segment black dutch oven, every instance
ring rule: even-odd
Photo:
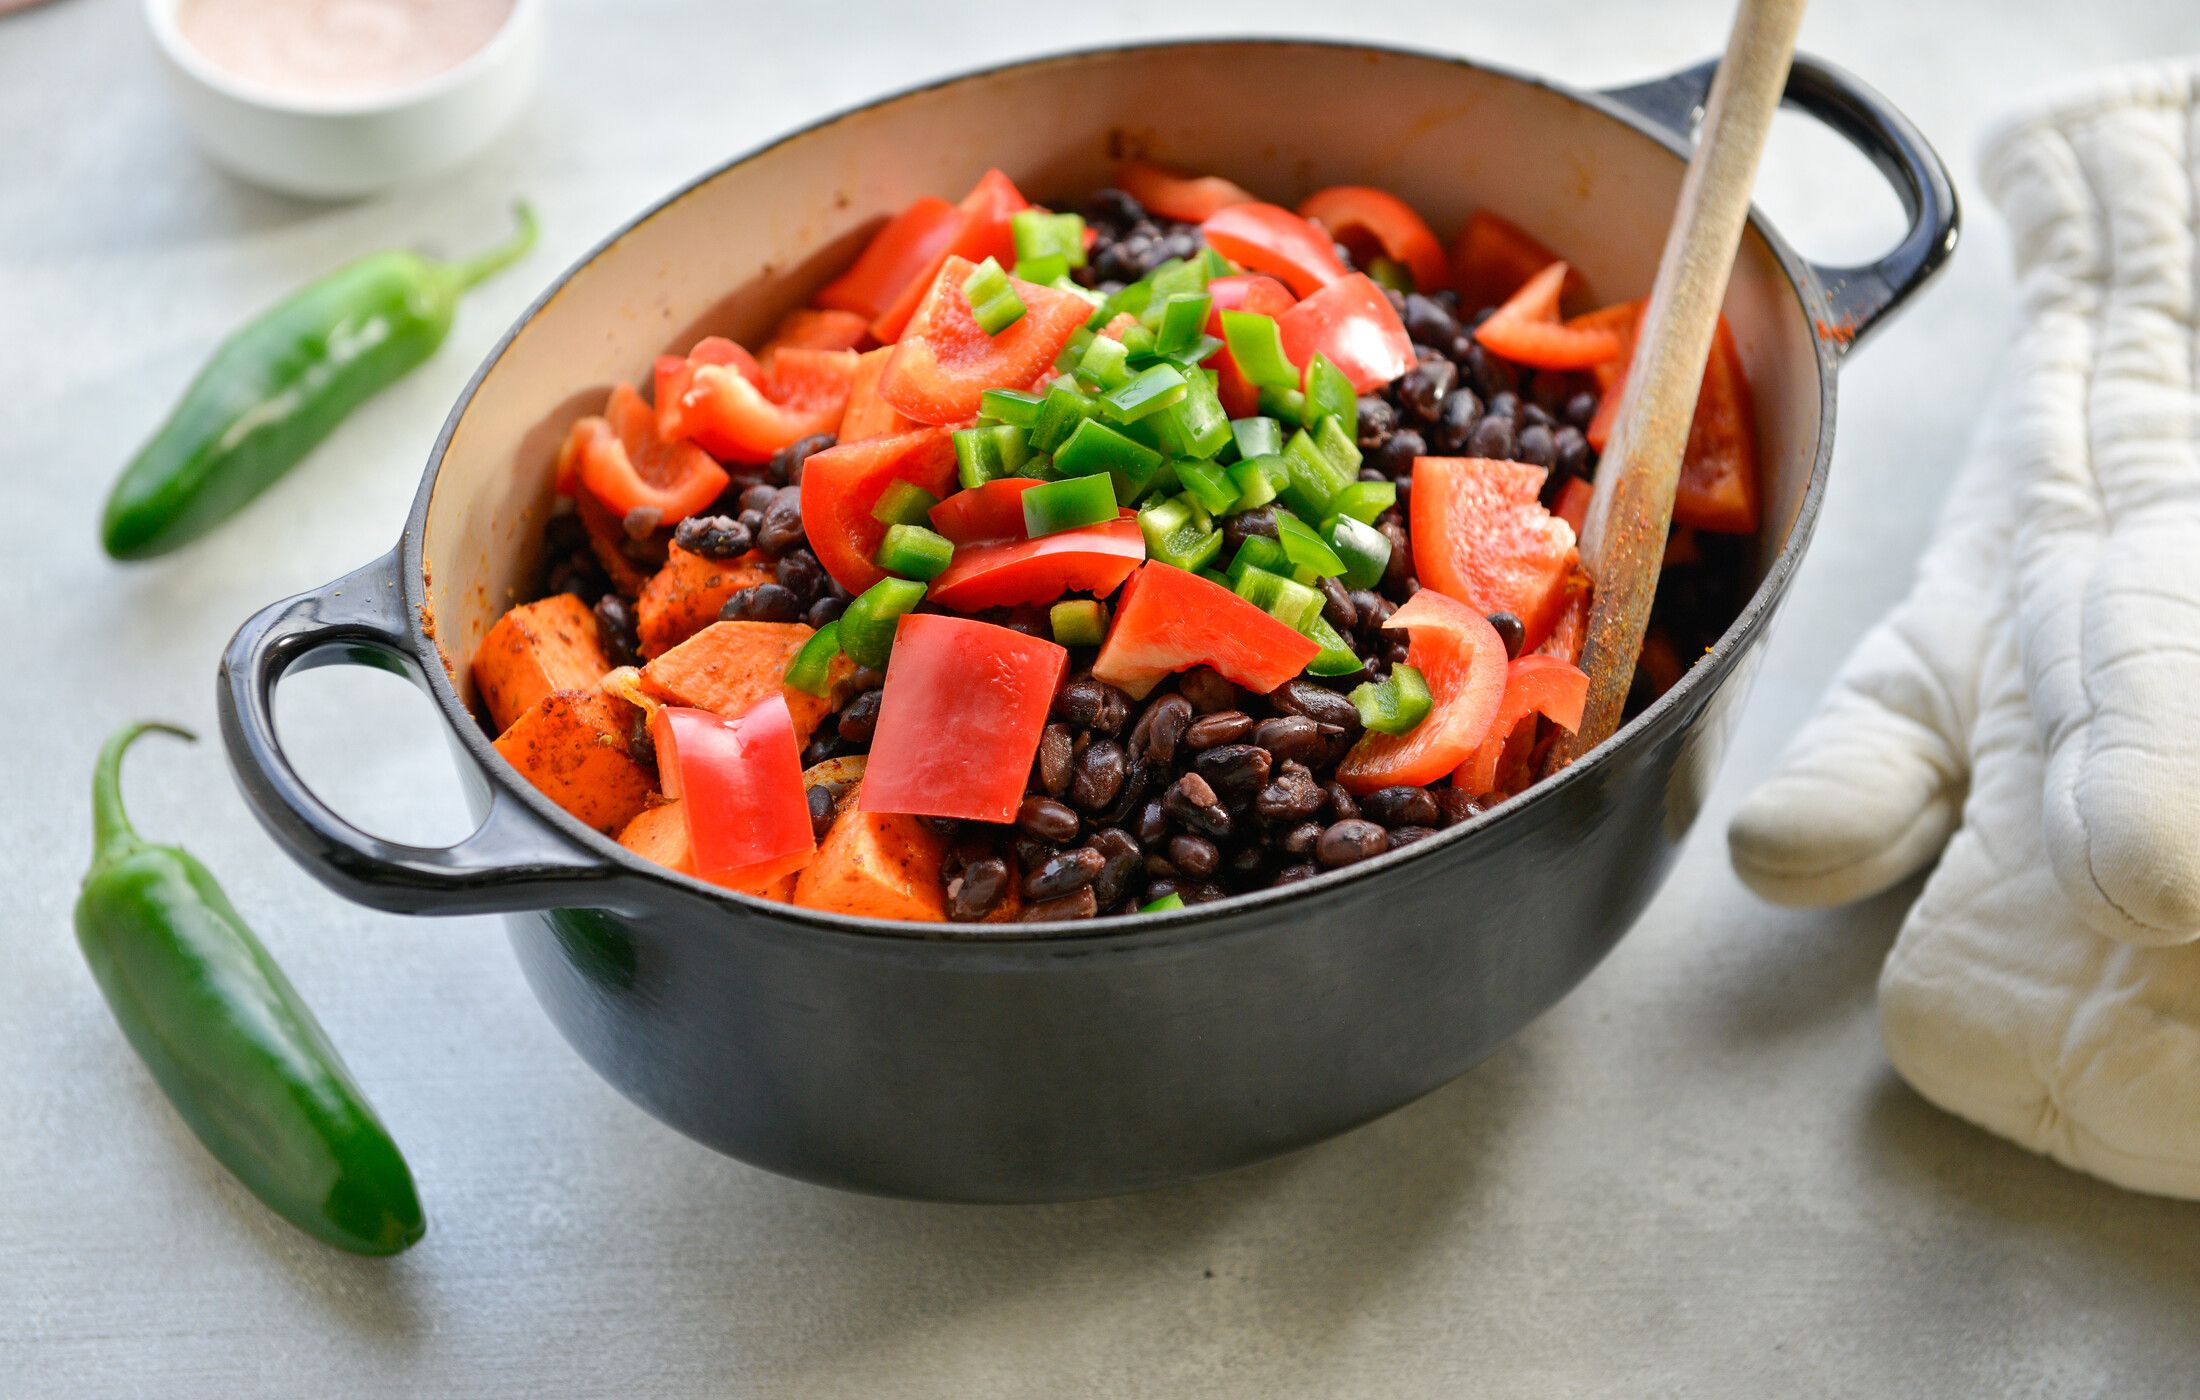
[[[1605,296],[1639,295],[1650,283],[1711,64],[1613,92],[1585,92],[1455,59],[1363,45],[1281,40],[1161,43],[1037,59],[933,84],[829,118],[732,161],[639,216],[558,280],[491,353],[446,421],[397,548],[341,580],[266,608],[236,634],[221,669],[223,733],[245,794],[288,852],[348,899],[408,914],[506,913],[523,971],[558,1028],[605,1078],[671,1126],[746,1162],[829,1185],[924,1199],[1064,1200],[1172,1184],[1257,1161],[1351,1128],[1445,1084],[1554,1003],[1611,949],[1660,885],[1697,810],[1816,517],[1832,447],[1836,373],[1845,353],[1932,274],[1953,246],[1958,212],[1945,169],[1912,126],[1871,90],[1828,64],[1799,57],[1786,98],[1854,143],[1891,179],[1910,216],[1899,247],[1866,266],[1815,267],[1753,218],[1725,304],[1758,402],[1768,507],[1751,600],[1721,641],[1663,698],[1569,771],[1434,839],[1295,886],[1172,913],[1059,926],[906,925],[824,915],[736,895],[640,860],[555,809],[494,752],[455,665],[536,575],[555,442],[615,381],[643,378],[654,355],[710,332],[752,335],[841,266],[880,217],[919,194],[960,189],[993,164],[1037,196],[1071,196],[1104,183],[1109,155],[1128,147],[1285,198],[1340,181],[1391,187],[1445,229],[1487,204],[1561,249]],[[404,670],[439,706],[481,825],[456,846],[421,849],[372,838],[322,804],[291,769],[271,720],[272,691],[287,671],[335,660]],[[1321,95],[1292,109],[1290,146],[1275,144],[1277,104],[1292,93]]]

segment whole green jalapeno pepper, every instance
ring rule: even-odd
[[[424,1235],[425,1220],[408,1166],[313,1017],[207,870],[183,849],[146,843],[131,829],[121,801],[118,775],[125,750],[151,729],[191,739],[187,730],[141,722],[116,733],[102,749],[93,780],[94,856],[74,909],[81,950],[126,1037],[184,1120],[211,1153],[277,1214],[320,1240],[355,1253],[384,1256],[402,1251]]]
[[[537,236],[534,215],[522,204],[516,211],[519,227],[507,241],[465,261],[446,264],[400,250],[366,256],[302,288],[232,335],[197,376],[167,420],[125,469],[110,492],[102,522],[102,546],[117,560],[144,559],[167,552],[214,528],[294,466],[355,407],[426,360],[446,338],[460,293],[523,256]]]

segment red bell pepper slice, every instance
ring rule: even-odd
[[[1570,477],[1562,485],[1551,509],[1553,515],[1565,521],[1574,530],[1577,540],[1584,525],[1589,504],[1593,496],[1593,485],[1584,477]]]
[[[737,361],[700,360],[691,355],[684,369],[661,358],[658,367],[657,431],[666,442],[690,441],[721,460],[757,464],[803,437],[836,431],[844,412],[859,358],[854,352],[781,347],[759,371]]]
[[[870,336],[867,317],[842,309],[797,308],[783,316],[764,347],[763,358],[768,361],[775,350],[791,347],[820,350],[848,350],[861,348]]]
[[[1007,539],[958,546],[948,568],[932,581],[927,596],[932,602],[965,611],[1027,603],[1049,603],[1073,591],[1104,597],[1114,592],[1145,558],[1144,537],[1134,516],[1127,514],[1118,520],[1028,539]]]
[[[1348,275],[1325,231],[1294,212],[1274,205],[1254,202],[1229,206],[1214,213],[1202,223],[1202,234],[1210,247],[1249,270],[1276,276],[1303,298]]]
[[[1008,477],[984,483],[978,487],[954,492],[928,511],[931,528],[957,545],[1019,540],[1027,535],[1021,500],[1024,491],[1041,483],[1036,478]]]
[[[963,214],[955,205],[934,196],[920,197],[890,219],[873,237],[846,272],[820,289],[812,300],[820,307],[849,311],[870,321],[890,306],[910,283],[922,280],[955,239],[963,224]]]
[[[1364,274],[1353,273],[1308,296],[1277,319],[1284,352],[1303,370],[1311,365],[1315,352],[1325,355],[1348,377],[1360,394],[1374,391],[1406,372],[1416,361],[1413,345],[1398,315],[1380,287]]]
[[[1413,729],[1400,737],[1371,731],[1364,735],[1338,766],[1337,781],[1357,795],[1396,785],[1426,786],[1446,776],[1470,758],[1489,734],[1502,699],[1507,673],[1505,645],[1485,616],[1468,605],[1426,588],[1402,605],[1384,625],[1385,629],[1406,629],[1410,635],[1406,663],[1420,670],[1434,701],[1429,715]]]
[[[581,419],[572,426],[560,462],[561,490],[581,486],[616,518],[639,508],[658,511],[661,524],[669,526],[709,505],[728,484],[728,474],[704,452],[688,443],[665,444],[658,436],[657,417],[632,386],[623,383],[613,388],[603,416]]]
[[[1478,797],[1497,790],[1502,762],[1517,727],[1539,713],[1570,733],[1578,729],[1585,706],[1589,677],[1574,664],[1552,655],[1524,655],[1510,662],[1500,703],[1485,739],[1453,775],[1453,785],[1462,792]]]
[[[920,422],[939,424],[960,422],[978,414],[983,391],[989,388],[1022,388],[1054,360],[1066,341],[1091,316],[1091,304],[1075,293],[1008,279],[1027,310],[1019,319],[996,335],[989,335],[976,323],[963,287],[974,265],[961,257],[948,258],[887,364],[878,385],[879,396],[896,410]]]
[[[1111,175],[1111,183],[1137,200],[1148,212],[1162,218],[1194,223],[1203,222],[1221,209],[1235,205],[1256,202],[1257,197],[1231,181],[1216,176],[1194,177],[1180,175],[1145,161],[1133,159],[1116,163]]]
[[[822,567],[849,593],[858,594],[885,576],[872,560],[888,528],[871,514],[880,497],[893,481],[907,481],[939,497],[954,489],[956,462],[951,435],[943,428],[925,427],[909,432],[868,438],[815,453],[805,461],[800,488],[800,500],[805,534]]]
[[[901,813],[1007,824],[1015,818],[1054,696],[1066,671],[1068,651],[1056,643],[971,619],[912,613],[900,619],[888,664],[869,758],[859,793],[859,811]]]
[[[1431,292],[1450,284],[1450,269],[1443,247],[1427,223],[1409,204],[1391,193],[1375,187],[1346,185],[1325,188],[1307,197],[1298,207],[1298,213],[1322,226],[1332,238],[1359,253],[1371,247],[1411,270],[1418,291]]]
[[[1547,511],[1538,500],[1547,470],[1530,464],[1485,459],[1425,457],[1415,463],[1410,504],[1412,545],[1416,572],[1423,585],[1460,601],[1484,616],[1506,610],[1520,619],[1525,630],[1523,649],[1534,649],[1550,633],[1567,598],[1568,582],[1579,561],[1573,528]]]
[[[664,794],[681,803],[695,873],[704,880],[754,892],[808,863],[815,849],[794,725],[784,696],[773,693],[733,720],[707,710],[670,706],[659,708],[649,722]]]
[[[1560,297],[1569,268],[1561,261],[1542,269],[1473,331],[1476,340],[1489,350],[1509,360],[1541,369],[1589,369],[1612,360],[1622,349],[1619,331],[1588,318],[1564,323],[1559,318]]]
[[[1720,533],[1754,533],[1762,519],[1759,451],[1752,395],[1729,322],[1721,315],[1706,363],[1675,494],[1674,523]],[[1608,443],[1622,395],[1641,303],[1637,302],[1596,315],[1634,309],[1638,314],[1621,322],[1622,350],[1597,376],[1605,382],[1597,412],[1585,432],[1590,444],[1601,452]]]
[[[843,444],[874,437],[908,432],[924,426],[901,414],[879,397],[877,391],[878,382],[893,352],[893,346],[881,346],[861,354],[851,384],[849,397],[837,439]]]
[[[1244,310],[1279,319],[1296,304],[1296,299],[1282,283],[1268,276],[1256,274],[1237,274],[1213,279],[1207,288],[1212,301],[1206,333],[1219,339],[1225,338],[1220,315],[1224,310]],[[1258,390],[1243,376],[1227,349],[1218,350],[1207,363],[1217,371],[1217,394],[1232,418],[1258,414]]]
[[[954,235],[919,276],[912,279],[875,319],[870,329],[877,340],[888,345],[898,340],[929,290],[941,264],[949,257],[960,257],[974,264],[992,256],[1008,267],[1016,262],[1011,218],[1031,206],[1005,174],[990,168],[956,207],[961,220]]]
[[[1318,644],[1230,590],[1189,572],[1162,563],[1148,562],[1127,580],[1117,604],[1116,617],[1095,661],[1092,674],[1136,698],[1144,698],[1165,675],[1206,664],[1236,684],[1264,694],[1300,674],[1321,650]]]
[[[1472,214],[1451,247],[1450,264],[1464,313],[1501,305],[1539,272],[1559,260],[1555,252],[1510,221],[1486,210]],[[1578,279],[1567,291],[1578,290]]]

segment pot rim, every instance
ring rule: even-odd
[[[1005,73],[1159,49],[1190,48],[1318,49],[1442,63],[1522,84],[1575,102],[1630,128],[1685,164],[1689,148],[1680,135],[1605,91],[1579,89],[1535,74],[1411,46],[1322,37],[1217,35],[1106,43],[991,64],[920,82],[832,112],[756,144],[696,175],[618,226],[552,280],[489,350],[458,396],[435,440],[397,549],[409,640],[432,695],[484,778],[566,839],[615,866],[621,881],[638,880],[769,918],[768,924],[839,937],[872,951],[956,945],[1000,952],[1040,949],[1072,956],[1184,943],[1230,931],[1237,917],[1258,914],[1303,896],[1387,875],[1458,846],[1596,776],[1614,757],[1730,674],[1744,645],[1761,629],[1790,584],[1814,532],[1829,474],[1842,338],[1822,333],[1810,337],[1820,393],[1817,443],[1808,479],[1786,538],[1748,601],[1713,646],[1667,692],[1576,762],[1522,792],[1420,842],[1301,881],[1156,914],[1103,916],[1067,924],[920,923],[825,913],[742,894],[642,859],[558,808],[504,761],[462,697],[422,619],[431,613],[425,582],[425,525],[448,446],[478,391],[520,334],[586,269],[624,239],[736,167],[836,124],[922,94]],[[1747,222],[1775,256],[1805,317],[1817,323],[1828,302],[1816,269],[1787,243],[1753,203]]]

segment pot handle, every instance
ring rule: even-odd
[[[377,838],[336,814],[304,784],[284,752],[273,722],[272,702],[276,686],[289,671],[337,663],[369,665],[405,676],[426,689],[422,665],[409,648],[398,552],[394,552],[329,584],[271,605],[247,621],[232,638],[221,665],[217,702],[225,745],[240,788],[269,832],[309,873],[354,902],[395,913],[460,914],[603,904],[617,867],[590,853],[519,799],[492,785],[488,815],[471,835],[448,847],[418,847]]]
[[[1945,165],[1917,128],[1877,91],[1837,66],[1803,53],[1794,58],[1783,99],[1847,139],[1894,185],[1910,224],[1897,246],[1876,261],[1852,265],[1810,265],[1825,299],[1819,333],[1836,341],[1844,353],[1897,310],[1934,273],[1955,248],[1960,222],[1959,205]],[[1645,119],[1682,147],[1689,147],[1718,62],[1712,60],[1649,82],[1605,91],[1601,94]]]

